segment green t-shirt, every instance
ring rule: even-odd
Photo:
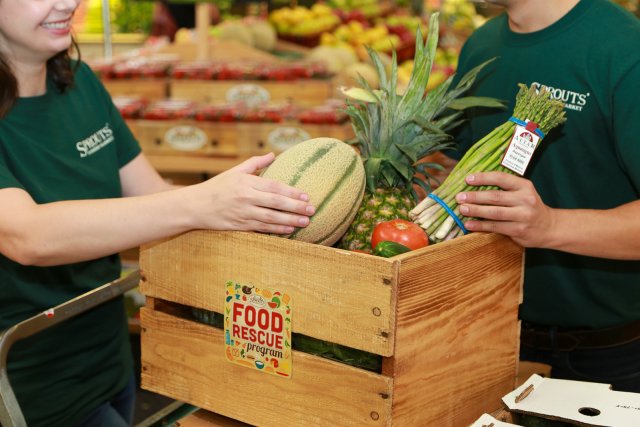
[[[476,110],[468,114],[469,121],[455,137],[461,148],[455,157],[507,119],[512,112],[518,83],[552,88],[553,97],[565,101],[567,121],[562,127],[552,130],[535,152],[527,173],[545,203],[554,208],[608,209],[639,199],[640,192],[640,21],[607,0],[582,0],[563,18],[544,30],[527,34],[511,32],[505,13],[487,22],[473,34],[462,49],[457,77],[490,58],[498,58],[483,71],[470,93],[477,96],[492,96],[509,102],[505,110]],[[640,319],[640,262],[611,260],[575,255],[552,250],[527,249],[522,319],[535,323],[565,327],[601,328]]]
[[[108,94],[89,68],[81,63],[76,73],[74,86],[62,95],[49,80],[46,95],[20,99],[7,116],[0,120],[0,188],[18,187],[26,190],[38,204],[67,200],[114,198],[122,195],[118,170],[139,154],[140,148],[113,104]],[[132,363],[123,298],[117,298],[81,315],[15,344],[9,354],[8,369],[10,381],[29,426],[68,426],[77,424],[93,409],[123,388],[132,374]],[[0,331],[21,321],[117,278],[120,274],[120,259],[115,254],[94,261],[51,267],[23,266],[0,255]]]

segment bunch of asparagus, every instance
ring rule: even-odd
[[[496,188],[494,187],[476,187],[468,185],[464,180],[468,175],[475,172],[500,171],[515,174],[500,164],[513,135],[516,125],[514,121],[509,120],[496,128],[483,138],[475,143],[466,153],[441,185],[422,201],[410,212],[410,216],[426,231],[433,243],[451,239],[464,234],[464,230],[458,225],[452,213],[463,223],[467,218],[460,214],[455,197],[458,193],[466,191],[479,191]],[[523,120],[527,120],[536,123],[541,131],[546,134],[552,129],[565,121],[564,103],[552,99],[549,92],[545,89],[538,90],[532,85],[529,89],[525,84],[519,84],[520,89],[516,97],[516,101],[512,117]],[[447,211],[441,204],[446,204],[451,212]]]

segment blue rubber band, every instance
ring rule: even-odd
[[[525,127],[527,126],[527,122],[524,121],[511,116],[509,120],[521,126]],[[535,132],[542,140],[545,136],[544,133],[540,128],[537,128],[536,127]]]
[[[469,234],[469,231],[465,227],[463,223],[459,217],[455,213],[443,200],[431,192],[427,197],[428,197],[436,201],[454,220],[459,227],[463,232],[464,235]]]

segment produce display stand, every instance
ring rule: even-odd
[[[199,103],[215,103],[226,102],[234,91],[250,90],[255,93],[264,93],[271,102],[287,101],[302,107],[307,107],[321,105],[328,99],[334,97],[337,92],[336,84],[333,79],[302,79],[291,81],[260,81],[242,80],[232,81],[172,80],[170,91],[172,98],[189,99]]]
[[[155,169],[162,173],[178,173],[216,175],[255,155],[261,155],[271,152],[278,154],[302,139],[322,137],[331,137],[345,141],[353,138],[353,131],[350,123],[334,124],[303,124],[298,122],[264,123],[239,122],[233,123],[199,121],[190,119],[178,120],[151,120],[133,119],[126,122],[140,144],[146,156]],[[196,140],[195,145],[178,145],[170,135],[183,134],[183,140]]]
[[[227,417],[257,426],[346,425],[398,426],[467,426],[480,414],[497,410],[502,396],[514,389],[517,372],[519,325],[517,314],[522,295],[523,249],[508,238],[496,234],[476,233],[389,258],[384,258],[255,233],[194,231],[143,246],[140,253],[141,289],[148,302],[141,311],[142,387]],[[193,320],[191,306],[223,314],[225,303],[225,285],[228,281],[281,290],[291,296],[293,332],[383,356],[381,374],[293,350],[291,378],[282,378],[228,362],[225,356],[225,331]]]
[[[219,174],[241,163],[249,158],[237,157],[214,157],[196,156],[174,155],[152,155],[145,155],[149,161],[156,170],[163,174],[188,174],[203,175],[203,179]],[[190,183],[196,183],[191,180]]]
[[[155,121],[151,120],[137,120],[129,122],[130,127],[146,154],[153,155],[217,156],[246,158],[255,155],[261,155],[270,152],[279,153],[290,146],[287,142],[287,135],[291,135],[292,143],[299,142],[295,139],[304,134],[305,139],[320,137],[329,137],[345,140],[353,138],[353,131],[350,123],[331,125],[321,125],[293,123],[227,123],[186,120]],[[185,135],[182,140],[192,139],[197,141],[194,145],[180,147],[179,140],[173,143],[171,136],[179,132]]]

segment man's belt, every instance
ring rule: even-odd
[[[602,329],[596,329],[570,330],[554,327],[534,325],[523,321],[522,324],[520,341],[521,345],[535,349],[555,351],[570,351],[576,349],[599,349],[612,347],[625,344],[640,339],[640,321],[635,322],[619,326]]]

